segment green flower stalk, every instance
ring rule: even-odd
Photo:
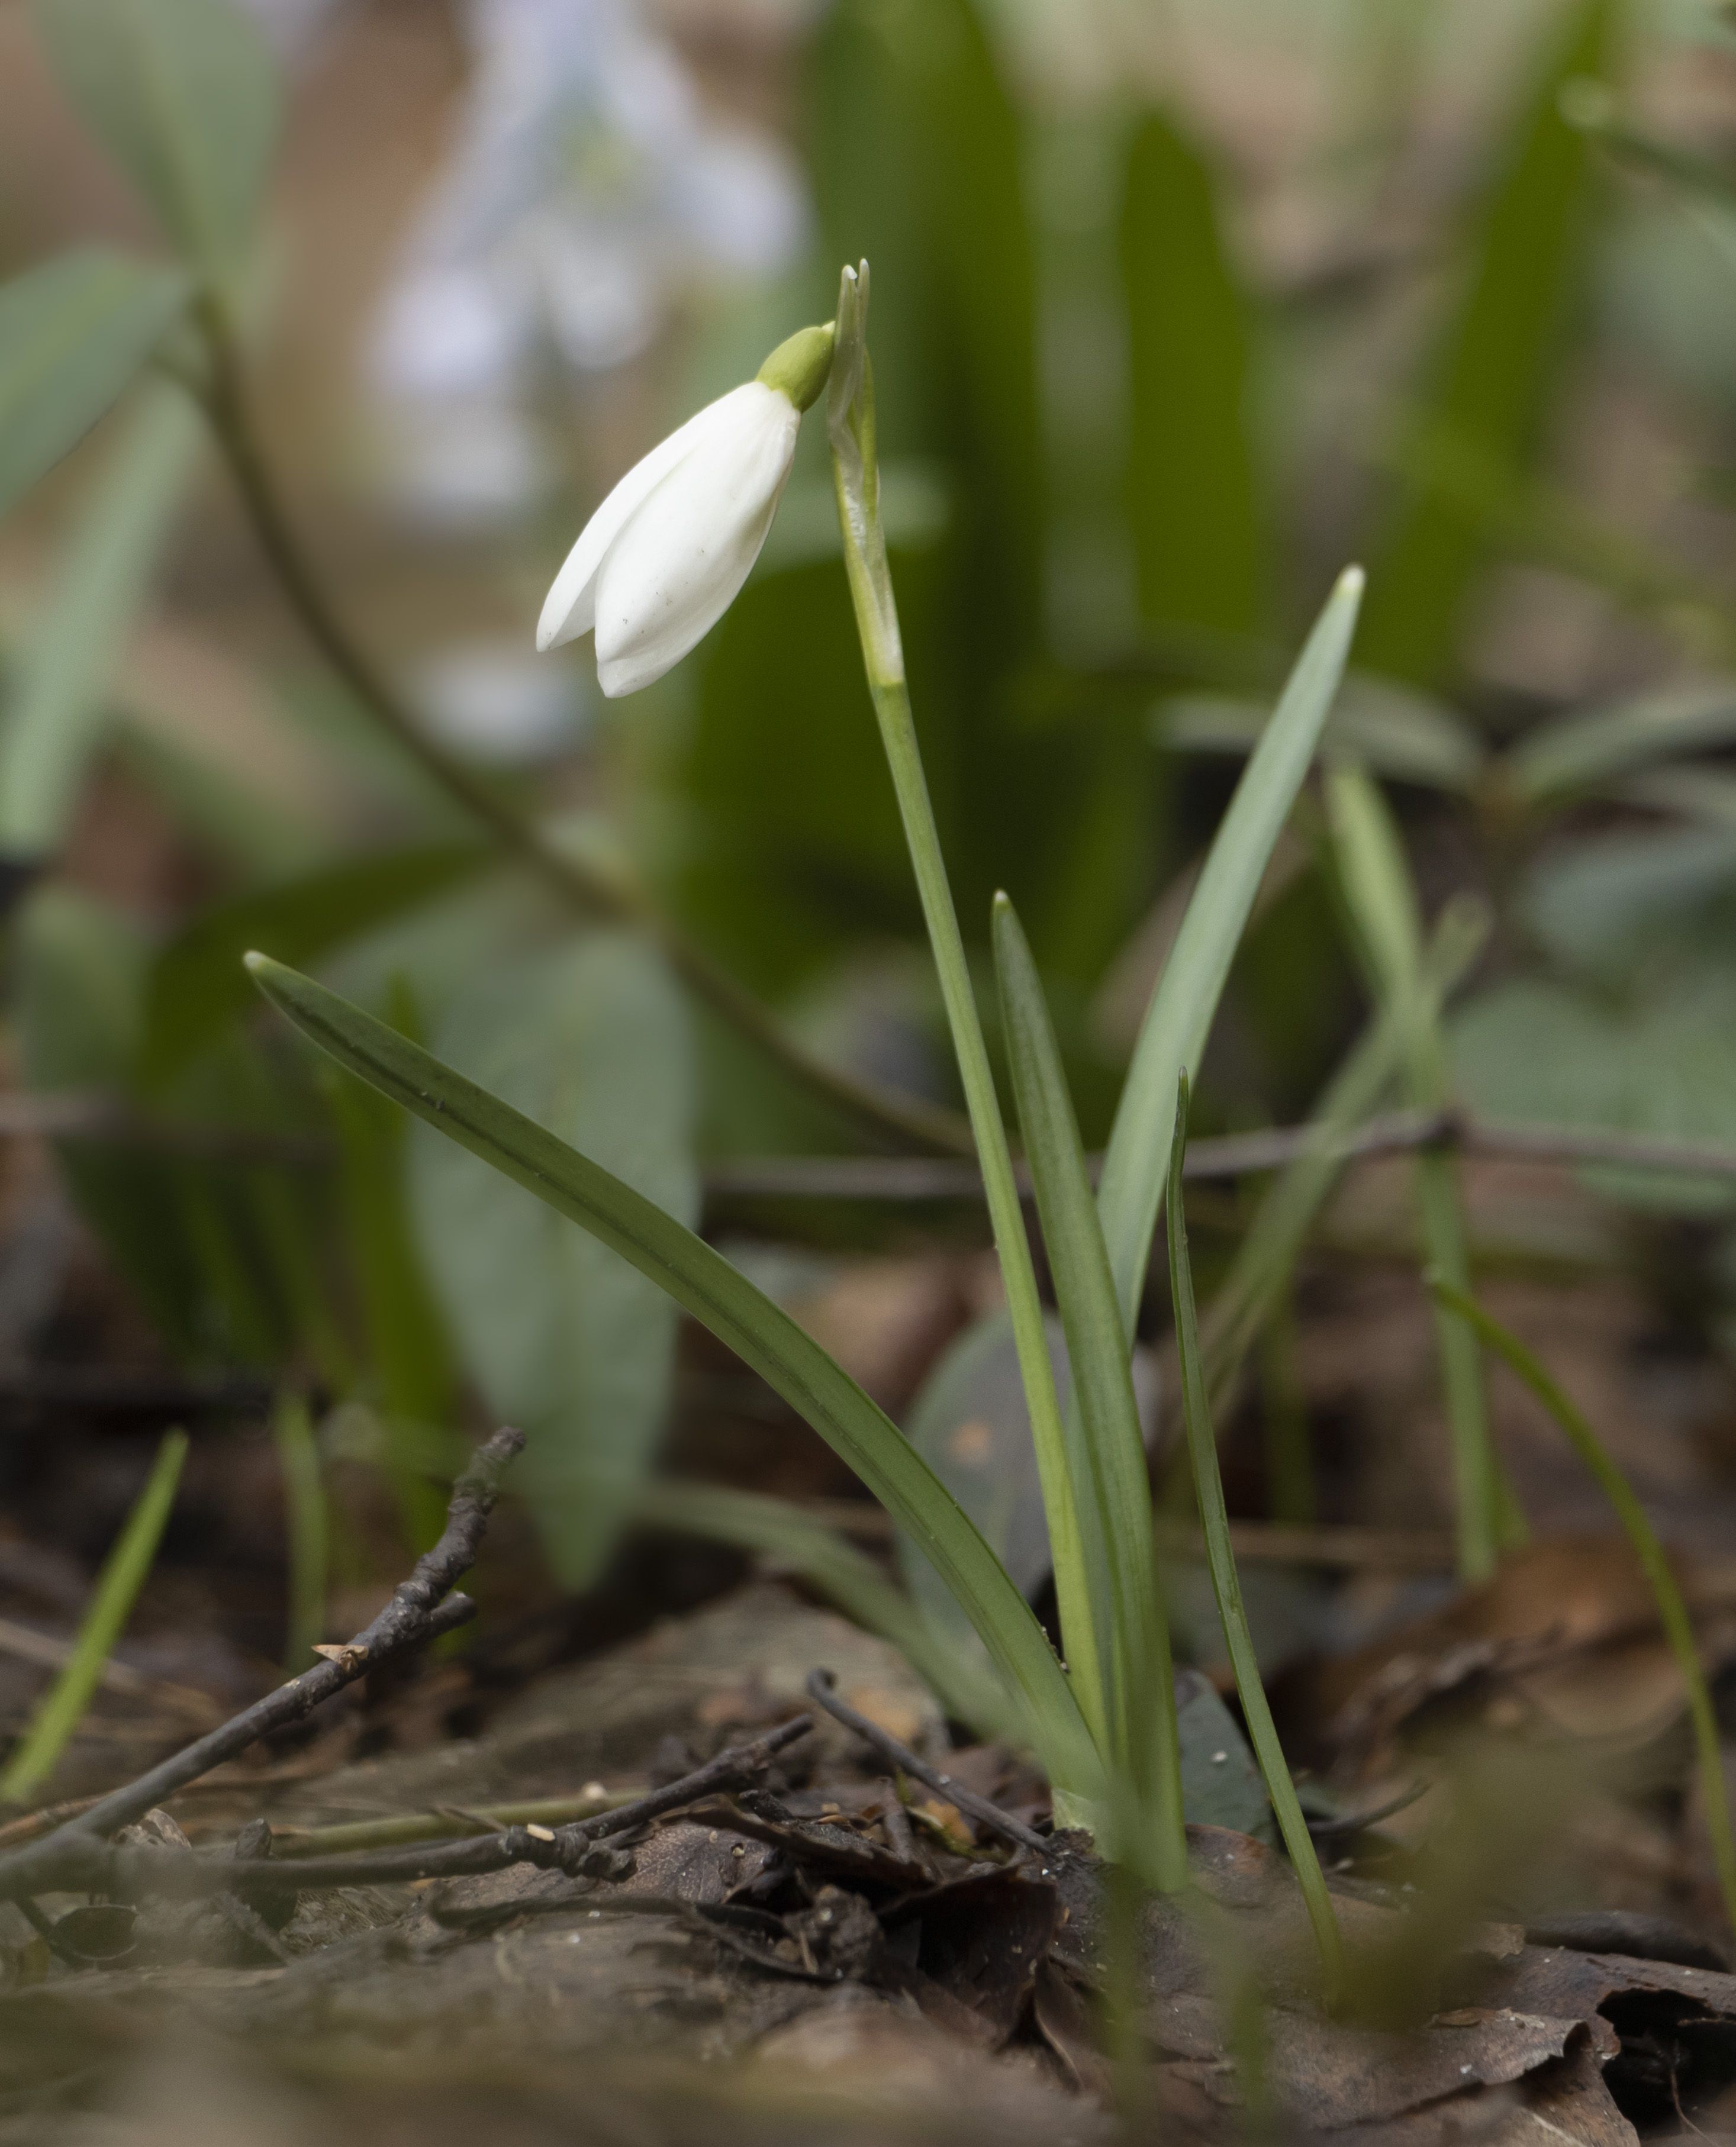
[[[872,373],[864,340],[869,273],[866,262],[843,272],[837,320],[837,339],[828,393],[828,421],[845,564],[870,688],[930,938],[983,1176],[1033,1431],[1054,1564],[1063,1646],[1081,1711],[1101,1749],[1108,1734],[1108,1711],[1079,1514],[1075,1501],[1036,1280],[1004,1127],[914,729],[897,612],[879,513]]]

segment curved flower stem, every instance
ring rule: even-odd
[[[265,557],[308,637],[378,727],[511,857],[533,872],[571,907],[588,916],[633,924],[649,934],[689,989],[793,1080],[879,1142],[915,1143],[923,1152],[969,1154],[970,1130],[953,1113],[897,1095],[820,1063],[786,1033],[771,1010],[722,969],[634,884],[564,850],[531,819],[428,735],[383,669],[351,634],[288,518],[251,419],[239,355],[230,326],[214,307],[200,313],[210,368],[201,393],[210,423]]]
[[[1049,1535],[1063,1641],[1078,1705],[1099,1750],[1108,1750],[1109,1710],[1089,1570],[1032,1257],[1008,1145],[917,739],[905,676],[898,623],[879,518],[872,395],[864,338],[868,264],[857,272],[845,268],[837,318],[837,343],[828,391],[828,423],[844,557],[870,691],[895,791],[950,1028],[987,1199],[1031,1424]]]

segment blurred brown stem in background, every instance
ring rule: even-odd
[[[208,302],[200,313],[209,362],[201,398],[263,553],[306,633],[368,713],[461,809],[493,836],[504,853],[525,865],[568,904],[586,916],[630,923],[648,933],[688,988],[795,1082],[883,1145],[890,1139],[933,1154],[974,1155],[968,1127],[953,1113],[896,1094],[819,1062],[787,1033],[772,1011],[723,970],[638,888],[558,846],[529,818],[430,738],[384,672],[351,633],[288,517],[251,418],[242,361],[233,331],[219,308]]]

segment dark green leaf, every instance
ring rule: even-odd
[[[448,843],[353,858],[208,908],[158,955],[151,976],[142,1062],[145,1080],[158,1084],[179,1070],[253,1002],[253,992],[241,957],[255,948],[290,962],[309,962],[461,884],[493,863],[497,853],[476,844]]]
[[[1208,1678],[1198,1670],[1183,1670],[1177,1674],[1178,1719],[1183,1808],[1188,1824],[1222,1826],[1274,1845],[1276,1839],[1270,1804],[1255,1758],[1241,1729]]]
[[[1248,309],[1223,240],[1212,172],[1204,157],[1167,115],[1150,113],[1136,130],[1128,152],[1120,229],[1120,263],[1127,313],[1129,409],[1126,496],[1137,563],[1141,615],[1149,623],[1248,633],[1258,627],[1264,605],[1267,544],[1248,426],[1249,323]]]
[[[1562,118],[1559,93],[1568,80],[1603,76],[1610,63],[1619,11],[1616,0],[1577,0],[1508,140],[1476,223],[1465,293],[1446,331],[1418,400],[1414,420],[1421,434],[1448,432],[1500,467],[1519,467],[1530,450],[1550,392],[1568,304],[1579,278],[1588,218],[1589,151],[1585,136]],[[1482,539],[1454,503],[1427,489],[1403,493],[1373,568],[1358,655],[1366,665],[1425,683],[1439,676],[1452,657],[1466,597],[1482,553]]]
[[[56,258],[0,286],[0,515],[84,436],[130,383],[185,306],[189,286],[180,273],[105,251],[84,250]]]

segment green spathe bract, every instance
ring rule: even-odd
[[[298,973],[255,953],[247,962],[263,993],[319,1046],[351,1070],[583,1227],[651,1279],[741,1356],[829,1443],[921,1546],[964,1605],[1009,1689],[1022,1703],[1030,1738],[1062,1790],[1089,1800],[1097,1789],[1098,1766],[1068,1681],[1035,1618],[972,1524],[889,1419],[800,1327],[709,1245],[605,1170],[361,1009]]]

